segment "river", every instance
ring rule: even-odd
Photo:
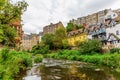
[[[82,62],[74,61],[63,60],[47,59],[43,59],[43,62],[38,64],[33,64],[33,67],[29,70],[27,72],[25,76],[23,78],[22,76],[22,80],[120,80],[120,73],[117,72],[112,69],[105,67],[100,67],[93,64],[86,63]],[[17,80],[21,80],[21,78],[20,79],[18,78]]]

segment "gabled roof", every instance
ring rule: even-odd
[[[107,41],[109,41],[109,40],[112,35],[115,39],[120,40],[120,38],[116,35],[113,33],[111,33],[108,37]]]

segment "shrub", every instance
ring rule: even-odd
[[[110,53],[117,53],[115,52],[119,53],[120,49],[118,48],[112,48],[111,50],[110,48]]]
[[[32,55],[24,52],[12,51],[11,52],[8,48],[4,48],[1,52],[0,50],[0,80],[13,80],[13,78],[21,71],[19,70],[24,70],[28,67],[32,65]]]
[[[33,47],[31,52],[35,54],[43,54],[48,53],[49,49],[49,46],[48,45],[44,46],[36,45],[38,46],[35,46]]]
[[[37,63],[42,62],[43,58],[44,57],[40,54],[36,54],[34,57],[34,62]]]
[[[101,53],[102,49],[102,45],[100,41],[98,40],[90,40],[79,44],[79,50],[81,54],[91,54],[89,55],[96,53]]]

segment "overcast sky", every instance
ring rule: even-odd
[[[27,33],[38,33],[43,30],[43,27],[50,24],[51,23],[56,23],[60,21],[62,21],[65,27],[66,25],[66,23],[70,20],[74,18],[75,19],[82,16],[85,16],[92,13],[102,10],[111,8],[112,9],[116,9],[120,8],[120,0],[25,0],[29,5],[27,11],[23,14],[22,18],[24,26],[23,27],[24,32]],[[13,0],[13,2],[19,1],[21,0]]]

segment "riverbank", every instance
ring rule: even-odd
[[[120,73],[115,71],[116,70],[107,67],[103,67],[99,66],[89,63],[77,61],[63,60],[63,59],[61,60],[49,58],[44,58],[42,62],[40,63],[35,64],[29,71],[28,69],[26,76],[23,77],[24,80],[120,80]],[[19,80],[18,78],[17,80]]]
[[[25,52],[11,51],[9,49],[5,48],[1,50],[0,53],[0,80],[14,80],[15,77],[18,77],[18,75],[21,71],[25,71],[28,67],[32,66],[32,54],[27,53]]]
[[[80,51],[74,50],[62,50],[64,51],[60,51],[53,53],[52,53],[45,55],[46,57],[51,58],[60,59],[73,60],[85,62],[92,63],[103,66],[107,66],[111,68],[114,68],[118,70],[120,67],[120,54],[115,53],[113,54],[108,53],[102,54],[97,54],[97,53],[90,55],[82,55],[78,52]]]

